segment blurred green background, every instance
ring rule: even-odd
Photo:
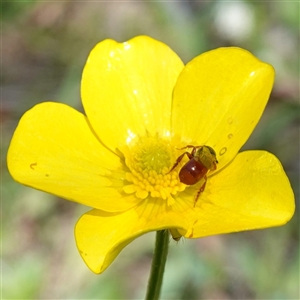
[[[275,67],[277,74],[275,85],[264,115],[244,149],[265,149],[275,154],[281,161],[290,179],[297,200],[299,201],[299,16],[300,2],[280,1],[255,2],[249,1],[230,2],[220,1],[178,1],[174,2],[152,1],[106,1],[83,2],[67,1],[2,1],[2,70],[1,115],[2,137],[1,145],[2,205],[2,299],[142,299],[145,293],[154,243],[154,233],[146,234],[125,248],[111,266],[101,275],[97,276],[86,267],[77,250],[73,235],[74,223],[88,208],[20,185],[14,182],[6,170],[6,154],[9,141],[21,115],[35,104],[49,100],[66,103],[82,111],[80,100],[80,82],[82,69],[89,52],[96,43],[106,38],[111,38],[121,42],[141,34],[149,35],[166,43],[186,62],[202,52],[221,46],[236,45],[247,49],[263,60],[270,63]],[[171,241],[161,299],[299,299],[299,211],[290,222],[282,227],[216,236],[195,240],[183,240],[178,243]]]

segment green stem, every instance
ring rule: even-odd
[[[169,240],[169,230],[163,230],[161,231],[157,231],[156,236],[156,240],[153,258],[150,275],[148,283],[148,287],[146,296],[145,300],[158,300],[159,298],[161,288],[162,284],[165,265],[167,259]]]

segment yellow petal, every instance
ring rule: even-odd
[[[172,133],[180,136],[185,144],[209,145],[216,151],[219,164],[219,169],[233,159],[253,130],[261,116],[271,91],[274,79],[274,67],[260,61],[247,51],[239,48],[221,48],[207,52],[197,57],[186,65],[179,77],[174,90],[174,98],[172,116]]]
[[[187,233],[178,231],[183,235],[194,238],[217,234],[247,230],[258,229],[282,225],[289,221],[293,215],[295,209],[294,196],[288,179],[278,159],[273,155],[264,151],[247,151],[241,153],[225,168],[220,172],[209,178],[205,191],[200,197],[195,211],[186,209],[183,217],[190,220],[190,227]]]
[[[118,157],[102,145],[93,133],[86,117],[72,108],[62,104],[47,102],[36,106],[24,114],[20,121],[12,139],[8,152],[7,161],[9,170],[14,179],[21,183],[52,194],[93,207],[109,211],[123,211],[137,204],[138,199],[132,196],[127,196],[122,192],[123,180],[125,174],[122,170],[122,165]]]
[[[294,197],[288,180],[279,162],[272,154],[261,151],[250,151],[239,154],[234,161],[219,173],[209,178],[206,189],[194,209],[193,204],[193,190],[187,189],[175,198],[175,203],[170,206],[155,199],[147,199],[135,207],[125,212],[117,214],[105,213],[96,209],[83,215],[77,224],[75,230],[76,242],[83,259],[91,270],[96,273],[102,273],[113,261],[124,247],[137,237],[149,231],[173,228],[175,232],[188,238],[201,237],[216,234],[263,228],[281,225],[287,222],[292,216],[294,212]]]
[[[75,234],[77,246],[84,261],[91,270],[96,273],[102,273],[113,261],[124,247],[137,237],[147,232],[169,228],[182,228],[187,225],[185,221],[180,218],[180,216],[171,211],[166,204],[159,203],[159,199],[147,199],[144,203],[128,211],[118,214],[111,214],[103,212],[99,210],[93,210],[83,215],[79,220],[75,228]]]
[[[123,43],[118,43],[112,40],[106,40],[100,43],[91,51],[83,72],[81,92],[84,109],[97,135],[106,146],[113,150],[129,142],[139,135],[144,136],[148,133],[152,134],[169,135],[172,92],[178,76],[184,65],[177,55],[166,45],[149,37],[140,36]]]

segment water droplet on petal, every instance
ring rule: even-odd
[[[233,136],[234,135],[230,133],[228,136],[228,139],[231,139]]]
[[[225,154],[227,150],[226,146],[225,148],[224,146],[219,152],[220,157],[221,156]]]
[[[229,123],[227,124],[232,124],[233,122],[233,118],[231,117],[229,117],[227,121]]]

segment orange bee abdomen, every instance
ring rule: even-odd
[[[186,163],[180,171],[179,174],[179,178],[181,182],[187,185],[191,185],[195,184],[201,180],[207,174],[208,170],[201,162],[197,161],[193,158]]]

